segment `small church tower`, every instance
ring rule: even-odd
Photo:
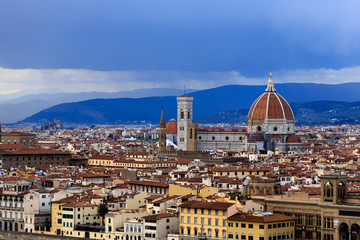
[[[161,118],[159,126],[159,153],[162,153],[166,151],[166,125],[164,115],[163,109],[162,111]]]
[[[188,138],[188,151],[196,152],[198,149],[198,124],[194,123],[188,125],[188,129],[189,133]]]

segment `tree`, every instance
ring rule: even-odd
[[[102,225],[105,225],[105,218],[104,218],[107,212],[108,214],[109,210],[106,204],[107,203],[101,203],[98,208],[98,217],[99,215],[102,219]]]

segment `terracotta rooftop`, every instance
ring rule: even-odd
[[[258,215],[254,215],[251,213],[245,213],[241,212],[228,217],[228,220],[233,221],[253,222],[267,223],[271,222],[290,221],[296,220],[296,218],[291,217],[279,214],[265,215],[261,216],[260,214]]]
[[[179,207],[184,208],[204,209],[221,210],[226,210],[230,207],[234,205],[236,203],[232,203],[214,202],[209,202],[193,201],[189,201],[180,205]]]
[[[154,215],[144,216],[143,219],[152,220],[158,220],[162,218],[176,217],[175,215],[167,213],[163,213],[165,214],[158,214]]]

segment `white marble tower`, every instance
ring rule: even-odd
[[[188,124],[191,124],[193,119],[193,97],[187,96],[185,93],[183,96],[177,97],[177,131],[178,149],[180,150],[184,150],[184,151],[188,150]]]

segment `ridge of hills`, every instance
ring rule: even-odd
[[[172,96],[163,96],[159,97],[129,98],[95,99],[77,102],[59,104],[41,111],[25,119],[19,123],[43,123],[51,121],[55,118],[67,123],[76,124],[122,124],[139,123],[144,122],[157,124],[160,119],[161,109],[164,108],[165,117],[167,121],[172,118],[176,118],[176,97]],[[360,108],[360,96],[358,93],[360,89],[360,83],[347,83],[335,85],[322,84],[285,83],[287,84],[276,84],[275,88],[290,104],[293,110],[296,121],[300,124],[307,124],[356,123],[360,118],[360,110],[358,115],[354,110]],[[246,122],[246,118],[247,112],[251,105],[264,91],[267,86],[230,85],[226,86],[193,92],[187,95],[194,97],[193,109],[194,121],[201,123],[214,123],[218,122],[239,123]]]
[[[16,95],[10,94],[13,98],[6,96],[11,99],[0,98],[0,112],[7,113],[0,115],[0,122],[5,123],[11,123],[16,122],[37,113],[42,110],[62,103],[81,101],[98,98],[123,98],[128,97],[137,98],[155,96],[174,96],[182,94],[184,90],[167,88],[156,88],[152,89],[138,89],[129,91],[109,92],[91,92],[69,93],[60,92],[54,93],[49,93],[29,94],[18,97]],[[193,89],[189,89],[188,92],[193,92]]]

